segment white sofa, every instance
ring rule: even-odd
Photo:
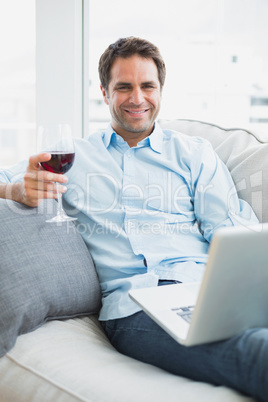
[[[216,402],[247,402],[255,400],[225,387],[218,387],[175,376],[152,366],[134,360],[120,354],[111,346],[98,322],[96,312],[99,306],[99,290],[93,266],[88,252],[81,241],[80,235],[71,229],[67,231],[45,223],[45,216],[52,213],[50,203],[37,212],[14,203],[2,200],[0,204],[0,251],[1,255],[0,268],[0,331],[6,335],[6,344],[1,345],[4,351],[0,360],[0,402],[75,402],[82,401],[93,402],[172,401],[189,402],[193,401]],[[257,136],[245,130],[237,129],[226,130],[210,124],[187,120],[159,122],[164,127],[168,127],[187,134],[207,138],[228,167],[236,184],[240,197],[246,199],[253,207],[260,221],[268,221],[268,143],[260,141]],[[87,276],[82,280],[86,283],[76,283],[76,275],[87,275],[87,261],[91,267],[90,278],[90,295],[88,300],[86,294]],[[55,257],[53,250],[59,236],[62,240]],[[13,286],[10,275],[5,277],[8,268],[17,282]],[[58,281],[52,300],[47,288],[52,292],[52,286]],[[22,287],[22,275],[31,270]],[[73,266],[72,258],[79,260],[79,265]],[[34,285],[31,278],[36,275],[40,275]],[[60,303],[54,295],[58,293],[62,298]],[[48,269],[44,272],[44,268],[38,270],[39,263]],[[3,278],[8,283],[3,290]],[[62,279],[66,268],[66,278]],[[3,319],[3,311],[7,314]],[[6,303],[4,310],[2,304]]]

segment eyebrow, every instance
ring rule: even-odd
[[[117,86],[126,85],[131,85],[131,83],[129,82],[118,82],[114,85],[117,87]]]
[[[126,82],[120,81],[122,82],[117,82],[115,85],[115,87],[123,85],[132,85],[132,83],[130,82]],[[157,83],[154,81],[144,81],[146,82],[142,82],[141,85],[149,85],[147,84],[157,86]]]
[[[157,82],[156,82],[152,80],[153,81],[147,81],[142,83],[143,85],[145,84],[149,85],[147,84],[152,85],[153,85],[157,86]]]

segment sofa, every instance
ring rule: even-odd
[[[0,200],[0,387],[0,402],[96,402],[179,401],[230,402],[255,401],[253,399],[226,387],[197,382],[170,374],[158,368],[140,362],[120,354],[110,344],[98,321],[98,313],[101,303],[100,289],[94,265],[89,252],[73,223],[47,224],[45,219],[55,214],[56,200],[43,201],[38,208],[30,208],[9,200]],[[225,162],[231,173],[240,197],[250,203],[261,222],[268,222],[268,141],[262,140],[258,135],[243,129],[225,129],[212,124],[188,120],[159,121],[161,127],[174,129],[191,136],[200,136],[208,139],[220,157]]]

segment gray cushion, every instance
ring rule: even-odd
[[[55,224],[45,222],[46,218],[55,214],[56,201],[52,200],[42,203],[40,207],[32,209],[12,201],[0,200],[0,357],[13,347],[19,334],[30,332],[48,320],[69,318],[99,312],[101,296],[99,283],[90,254],[80,235],[75,229],[72,223]]]
[[[182,119],[170,121],[160,121],[160,125],[164,128],[167,128],[181,132],[188,135],[202,137],[208,139],[221,159],[227,166],[231,174],[240,198],[248,202],[252,207],[261,222],[268,222],[268,199],[267,195],[268,181],[268,142],[262,139],[258,135],[243,129],[225,129],[213,124],[198,121]]]

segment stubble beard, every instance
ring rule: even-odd
[[[111,115],[113,119],[119,127],[128,132],[133,133],[140,134],[145,132],[151,128],[153,128],[156,119],[159,112],[159,108],[158,110],[155,110],[153,114],[146,121],[142,122],[139,125],[137,121],[136,124],[133,124],[127,120],[124,116],[114,113],[114,111],[110,110]]]

